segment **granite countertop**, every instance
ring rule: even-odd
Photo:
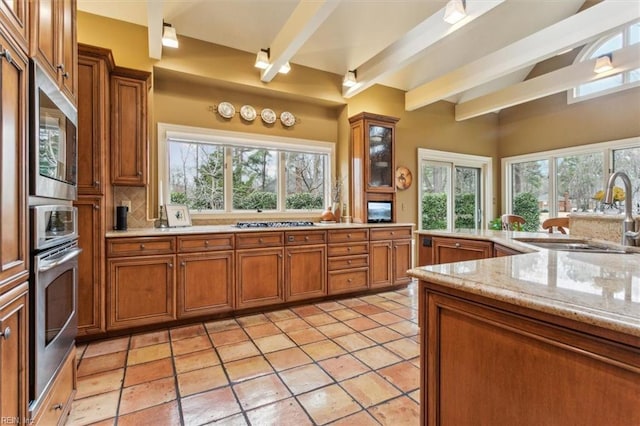
[[[185,227],[163,228],[133,228],[123,231],[110,231],[105,234],[106,238],[131,237],[151,237],[156,236],[206,234],[221,233],[285,231],[294,231],[339,229],[360,228],[365,227],[369,228],[409,226],[416,227],[414,223],[386,223],[382,224],[372,223],[336,223],[324,224],[316,221],[312,226],[267,227],[259,228],[239,228],[234,225],[200,225]],[[272,220],[265,220],[266,223]]]
[[[525,252],[519,255],[412,268],[409,273],[412,277],[519,306],[528,308],[635,336],[640,338],[640,248],[631,248],[629,254],[609,253],[570,252],[542,249],[514,239],[569,240],[585,240],[580,238],[555,234],[499,231],[455,232],[417,231],[418,235],[435,235],[492,241]],[[614,247],[621,247],[611,243],[601,242]]]

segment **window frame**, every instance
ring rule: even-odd
[[[501,182],[502,203],[505,213],[512,214],[513,202],[512,183],[513,185],[512,166],[514,164],[524,162],[545,160],[549,161],[549,195],[548,199],[549,211],[549,216],[554,217],[558,216],[557,181],[556,158],[563,157],[588,154],[600,152],[604,154],[603,165],[603,175],[602,190],[606,187],[607,181],[612,171],[613,151],[621,149],[636,148],[640,148],[640,136],[624,139],[550,150],[502,158],[501,161]]]
[[[225,160],[224,211],[202,210],[189,210],[191,216],[200,219],[214,218],[219,219],[227,219],[243,217],[254,217],[258,215],[263,219],[308,217],[320,213],[324,209],[296,210],[287,210],[285,200],[286,195],[285,184],[285,169],[283,161],[285,151],[302,152],[328,155],[325,167],[325,186],[324,190],[325,204],[331,202],[331,191],[333,178],[336,169],[335,160],[336,147],[334,142],[248,133],[180,125],[167,123],[158,123],[158,169],[157,180],[165,182],[163,199],[169,202],[169,162],[167,145],[169,140],[180,141],[195,141],[225,146]],[[278,201],[276,209],[260,212],[252,210],[233,210],[232,187],[226,183],[232,181],[231,177],[232,169],[229,154],[231,146],[275,150],[278,156]]]

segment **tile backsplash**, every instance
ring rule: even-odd
[[[122,201],[131,201],[131,208],[128,215],[128,228],[146,228],[153,227],[154,221],[147,219],[147,198],[146,187],[113,186],[114,205],[121,205]]]

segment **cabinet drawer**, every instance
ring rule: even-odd
[[[328,290],[329,294],[333,294],[349,292],[357,290],[363,290],[368,288],[368,283],[369,269],[365,267],[366,268],[360,268],[356,270],[338,271],[333,271],[329,272],[328,283]]]
[[[236,234],[236,248],[240,249],[243,248],[254,248],[267,247],[282,246],[284,242],[284,232],[250,232],[248,233]]]
[[[357,228],[355,229],[330,230],[328,236],[328,242],[333,243],[337,243],[355,241],[367,241],[369,238],[369,229],[365,228]]]
[[[332,244],[328,246],[328,256],[332,257],[335,256],[356,255],[359,254],[367,254],[369,250],[369,242],[358,242],[360,243],[342,244]]]
[[[400,227],[394,228],[390,227],[388,228],[375,228],[370,230],[370,240],[379,240],[402,239],[407,239],[412,237],[411,227]]]
[[[176,241],[175,237],[142,237],[138,238],[125,238],[111,239],[107,240],[107,257],[117,257],[141,255],[168,254],[175,253],[175,245]]]
[[[326,231],[290,231],[285,233],[285,240],[287,245],[317,244],[326,244]]]
[[[366,255],[349,256],[345,256],[329,258],[328,263],[328,269],[329,271],[345,269],[349,269],[369,266],[369,256],[365,254]]]
[[[197,252],[221,250],[229,250],[234,248],[234,234],[209,234],[207,235],[179,236],[177,241],[178,247],[178,252],[182,253]]]
[[[50,391],[45,400],[39,408],[36,417],[35,424],[50,425],[64,424],[63,418],[66,418],[70,408],[70,404],[74,395],[74,384],[76,353],[74,348],[68,356],[55,379]]]

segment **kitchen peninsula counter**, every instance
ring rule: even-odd
[[[531,424],[640,425],[640,255],[636,247],[626,254],[544,250],[513,238],[557,240],[558,234],[490,231],[453,233],[420,231],[418,238],[436,237],[489,242],[524,252],[517,255],[411,268],[409,275],[420,280],[418,295],[420,309],[419,322],[421,329],[421,406],[422,424]],[[570,241],[577,237],[561,236]]]

